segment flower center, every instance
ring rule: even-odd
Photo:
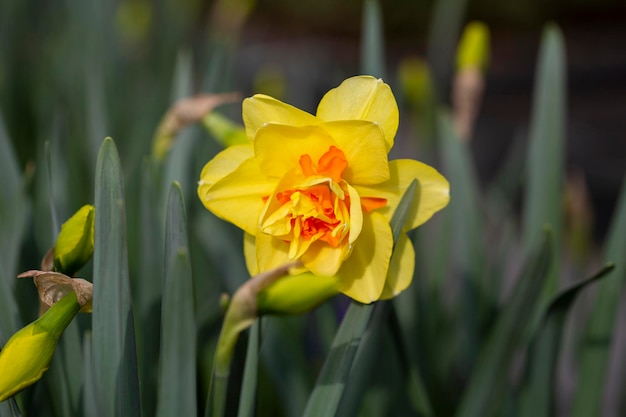
[[[316,241],[324,242],[332,247],[336,248],[344,244],[349,234],[350,206],[350,198],[345,185],[341,177],[347,166],[347,161],[343,152],[332,145],[328,151],[323,154],[315,165],[310,155],[306,154],[302,155],[299,160],[300,169],[304,179],[302,183],[295,187],[280,191],[275,194],[276,201],[269,204],[275,208],[261,224],[262,231],[290,243],[289,258],[298,259]]]

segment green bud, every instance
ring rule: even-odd
[[[476,68],[481,70],[485,70],[489,59],[489,40],[490,36],[488,27],[483,22],[470,22],[465,28],[457,52],[457,66],[458,70],[462,70],[470,68]]]
[[[278,280],[259,292],[257,299],[258,304],[257,308],[259,314],[299,314],[304,313],[314,308],[323,302],[339,293],[339,281],[337,277],[330,277],[316,276],[310,272],[306,272],[298,275],[286,276]]]
[[[78,312],[80,308],[75,293],[71,292],[53,306],[37,320],[15,333],[0,352],[0,401],[4,401],[39,380],[47,370],[54,353],[58,340],[64,330]]]
[[[84,266],[90,259],[94,250],[94,207],[91,205],[85,205],[78,210],[72,217],[63,224],[55,246],[53,259],[55,271],[60,272],[71,277]]]
[[[206,130],[213,135],[216,140],[226,147],[234,145],[248,143],[245,131],[243,127],[234,123],[224,116],[216,112],[212,112],[203,117],[202,123]]]

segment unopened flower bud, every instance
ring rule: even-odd
[[[74,215],[63,224],[54,249],[54,266],[55,270],[69,276],[73,276],[77,272],[90,260],[94,250],[94,217],[95,213],[93,205],[85,205],[78,210]]]
[[[64,330],[78,312],[80,308],[75,293],[71,292],[53,306],[43,315],[38,319],[20,330],[11,337],[0,353],[0,401],[4,401],[39,380],[47,370],[54,353],[59,338]]]
[[[488,27],[483,22],[470,22],[465,28],[457,52],[457,68],[460,71],[470,68],[475,68],[484,71],[487,65],[489,58],[489,40],[490,36]]]
[[[288,276],[281,278],[260,292],[257,299],[259,314],[301,314],[309,311],[330,298],[338,294],[339,290],[339,281],[337,277],[316,276],[311,273],[304,273],[298,275]]]

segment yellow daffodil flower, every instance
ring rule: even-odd
[[[233,223],[245,231],[244,250],[249,271],[252,275],[298,260],[313,276],[336,277],[338,290],[362,303],[393,297],[406,288],[412,279],[415,257],[411,242],[404,233],[394,247],[390,220],[404,192],[415,178],[419,184],[403,231],[416,228],[445,206],[449,199],[449,183],[433,168],[412,159],[387,160],[398,126],[398,108],[390,87],[381,80],[366,75],[348,79],[322,97],[315,116],[266,95],[256,95],[243,101],[243,119],[249,143],[228,147],[205,165],[197,191],[203,204],[217,216]]]

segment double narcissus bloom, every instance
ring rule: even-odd
[[[403,231],[416,228],[449,202],[449,183],[434,168],[414,160],[387,160],[398,126],[398,108],[390,87],[381,80],[366,75],[348,79],[325,95],[320,102],[315,116],[265,95],[256,95],[243,101],[243,119],[249,143],[228,147],[207,163],[201,174],[198,193],[203,204],[216,215],[245,230],[244,249],[248,271],[253,275],[299,259],[305,269],[317,276],[336,277],[337,289],[355,300],[365,303],[393,297],[406,288],[412,279],[415,257],[411,242],[403,232],[395,247],[389,222],[405,190],[416,178],[418,185]]]

